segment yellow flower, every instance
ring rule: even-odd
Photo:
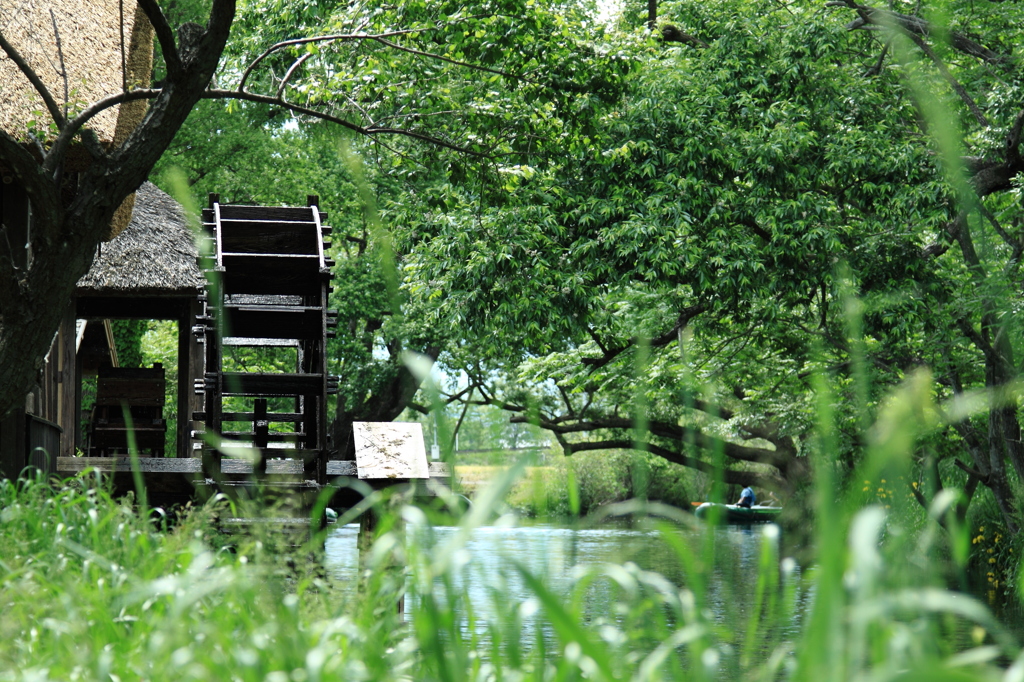
[[[916,481],[912,482],[912,487],[916,489],[917,487],[918,489],[918,483],[919,482]]]
[[[881,479],[880,483],[885,484],[886,482],[886,480],[885,479]]]
[[[993,557],[988,560],[988,563],[993,564],[997,563],[996,562],[996,559]]]

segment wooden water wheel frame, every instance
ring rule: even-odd
[[[332,261],[324,256],[330,229],[322,224],[327,216],[319,211],[317,196],[308,196],[307,207],[273,207],[221,204],[218,195],[210,195],[210,203],[202,215],[210,246],[205,269],[208,274],[204,313],[194,331],[205,340],[206,370],[203,382],[195,388],[205,395],[205,410],[198,414],[205,423],[202,446],[204,475],[222,481],[235,444],[242,444],[250,455],[256,454],[251,473],[257,478],[267,475],[270,460],[300,460],[304,480],[314,479],[319,486],[326,485],[328,452],[327,395],[337,391],[337,380],[328,375],[326,363],[327,340],[336,324],[336,313],[327,309]],[[294,371],[285,372],[225,370],[225,347],[279,347],[296,349]],[[225,398],[251,405],[239,411],[225,411]],[[291,425],[291,431],[270,428],[272,424]],[[280,409],[283,403],[291,404],[293,409]],[[286,468],[299,474],[298,466]]]

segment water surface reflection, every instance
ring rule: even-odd
[[[570,595],[581,567],[633,563],[641,569],[656,572],[682,588],[688,584],[679,556],[656,528],[622,522],[593,528],[575,528],[559,524],[520,522],[514,526],[485,526],[472,531],[462,552],[456,587],[467,599],[477,633],[485,632],[487,623],[507,619],[510,612],[518,611],[526,641],[538,634],[532,595],[515,563],[538,576],[556,596]],[[741,638],[752,605],[765,526],[726,526],[711,530],[711,539],[693,535],[693,531],[677,530],[699,554],[706,548],[713,559],[706,596],[706,605],[727,639]],[[335,528],[326,545],[328,570],[345,589],[353,589],[358,563],[356,547],[358,524]],[[608,617],[613,611],[617,588],[611,580],[597,580],[586,590],[583,607],[587,619]],[[420,535],[421,542],[440,548],[452,540],[458,529],[451,527],[432,527]],[[780,624],[783,639],[797,632],[797,621]],[[544,640],[552,640],[552,634],[544,629]]]

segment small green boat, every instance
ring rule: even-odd
[[[719,504],[706,502],[695,508],[695,516],[704,519],[710,517],[712,508],[719,508],[721,512],[720,520],[725,523],[740,524],[766,523],[776,520],[782,511],[782,507],[772,507],[756,505],[748,508],[730,504]]]

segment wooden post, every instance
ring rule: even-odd
[[[204,381],[205,371],[205,336],[197,336],[194,329],[199,323],[198,317],[203,314],[203,303],[197,297],[190,300],[185,334],[189,337],[188,348],[184,357],[185,371],[181,368],[182,356],[179,356],[179,390],[184,391],[188,398],[187,410],[188,428],[182,431],[184,438],[183,444],[179,444],[179,457],[193,457],[192,432],[195,428],[193,414],[205,412],[204,396],[194,389],[196,380]]]
[[[19,431],[24,432],[24,421],[23,410],[15,409],[10,415],[0,420],[0,477],[16,479],[26,463],[24,447],[19,441]]]
[[[193,391],[190,362],[191,358],[192,337],[191,328],[191,307],[188,302],[183,302],[183,310],[177,321],[178,325],[177,380],[177,423],[175,457],[189,457],[190,435],[192,424],[191,398]],[[164,456],[170,456],[169,452]]]
[[[267,414],[268,410],[268,400],[265,398],[254,398],[253,421],[253,447],[259,451],[259,459],[254,468],[254,473],[258,475],[266,474],[267,470],[267,463],[266,450],[269,444],[268,438],[269,434],[269,423]]]
[[[58,410],[58,422],[63,430],[59,456],[70,457],[75,455],[75,448],[79,439],[78,433],[79,429],[78,422],[80,386],[80,373],[77,367],[76,343],[77,339],[76,314],[76,302],[72,299],[62,320],[59,333],[59,356],[60,368]]]

